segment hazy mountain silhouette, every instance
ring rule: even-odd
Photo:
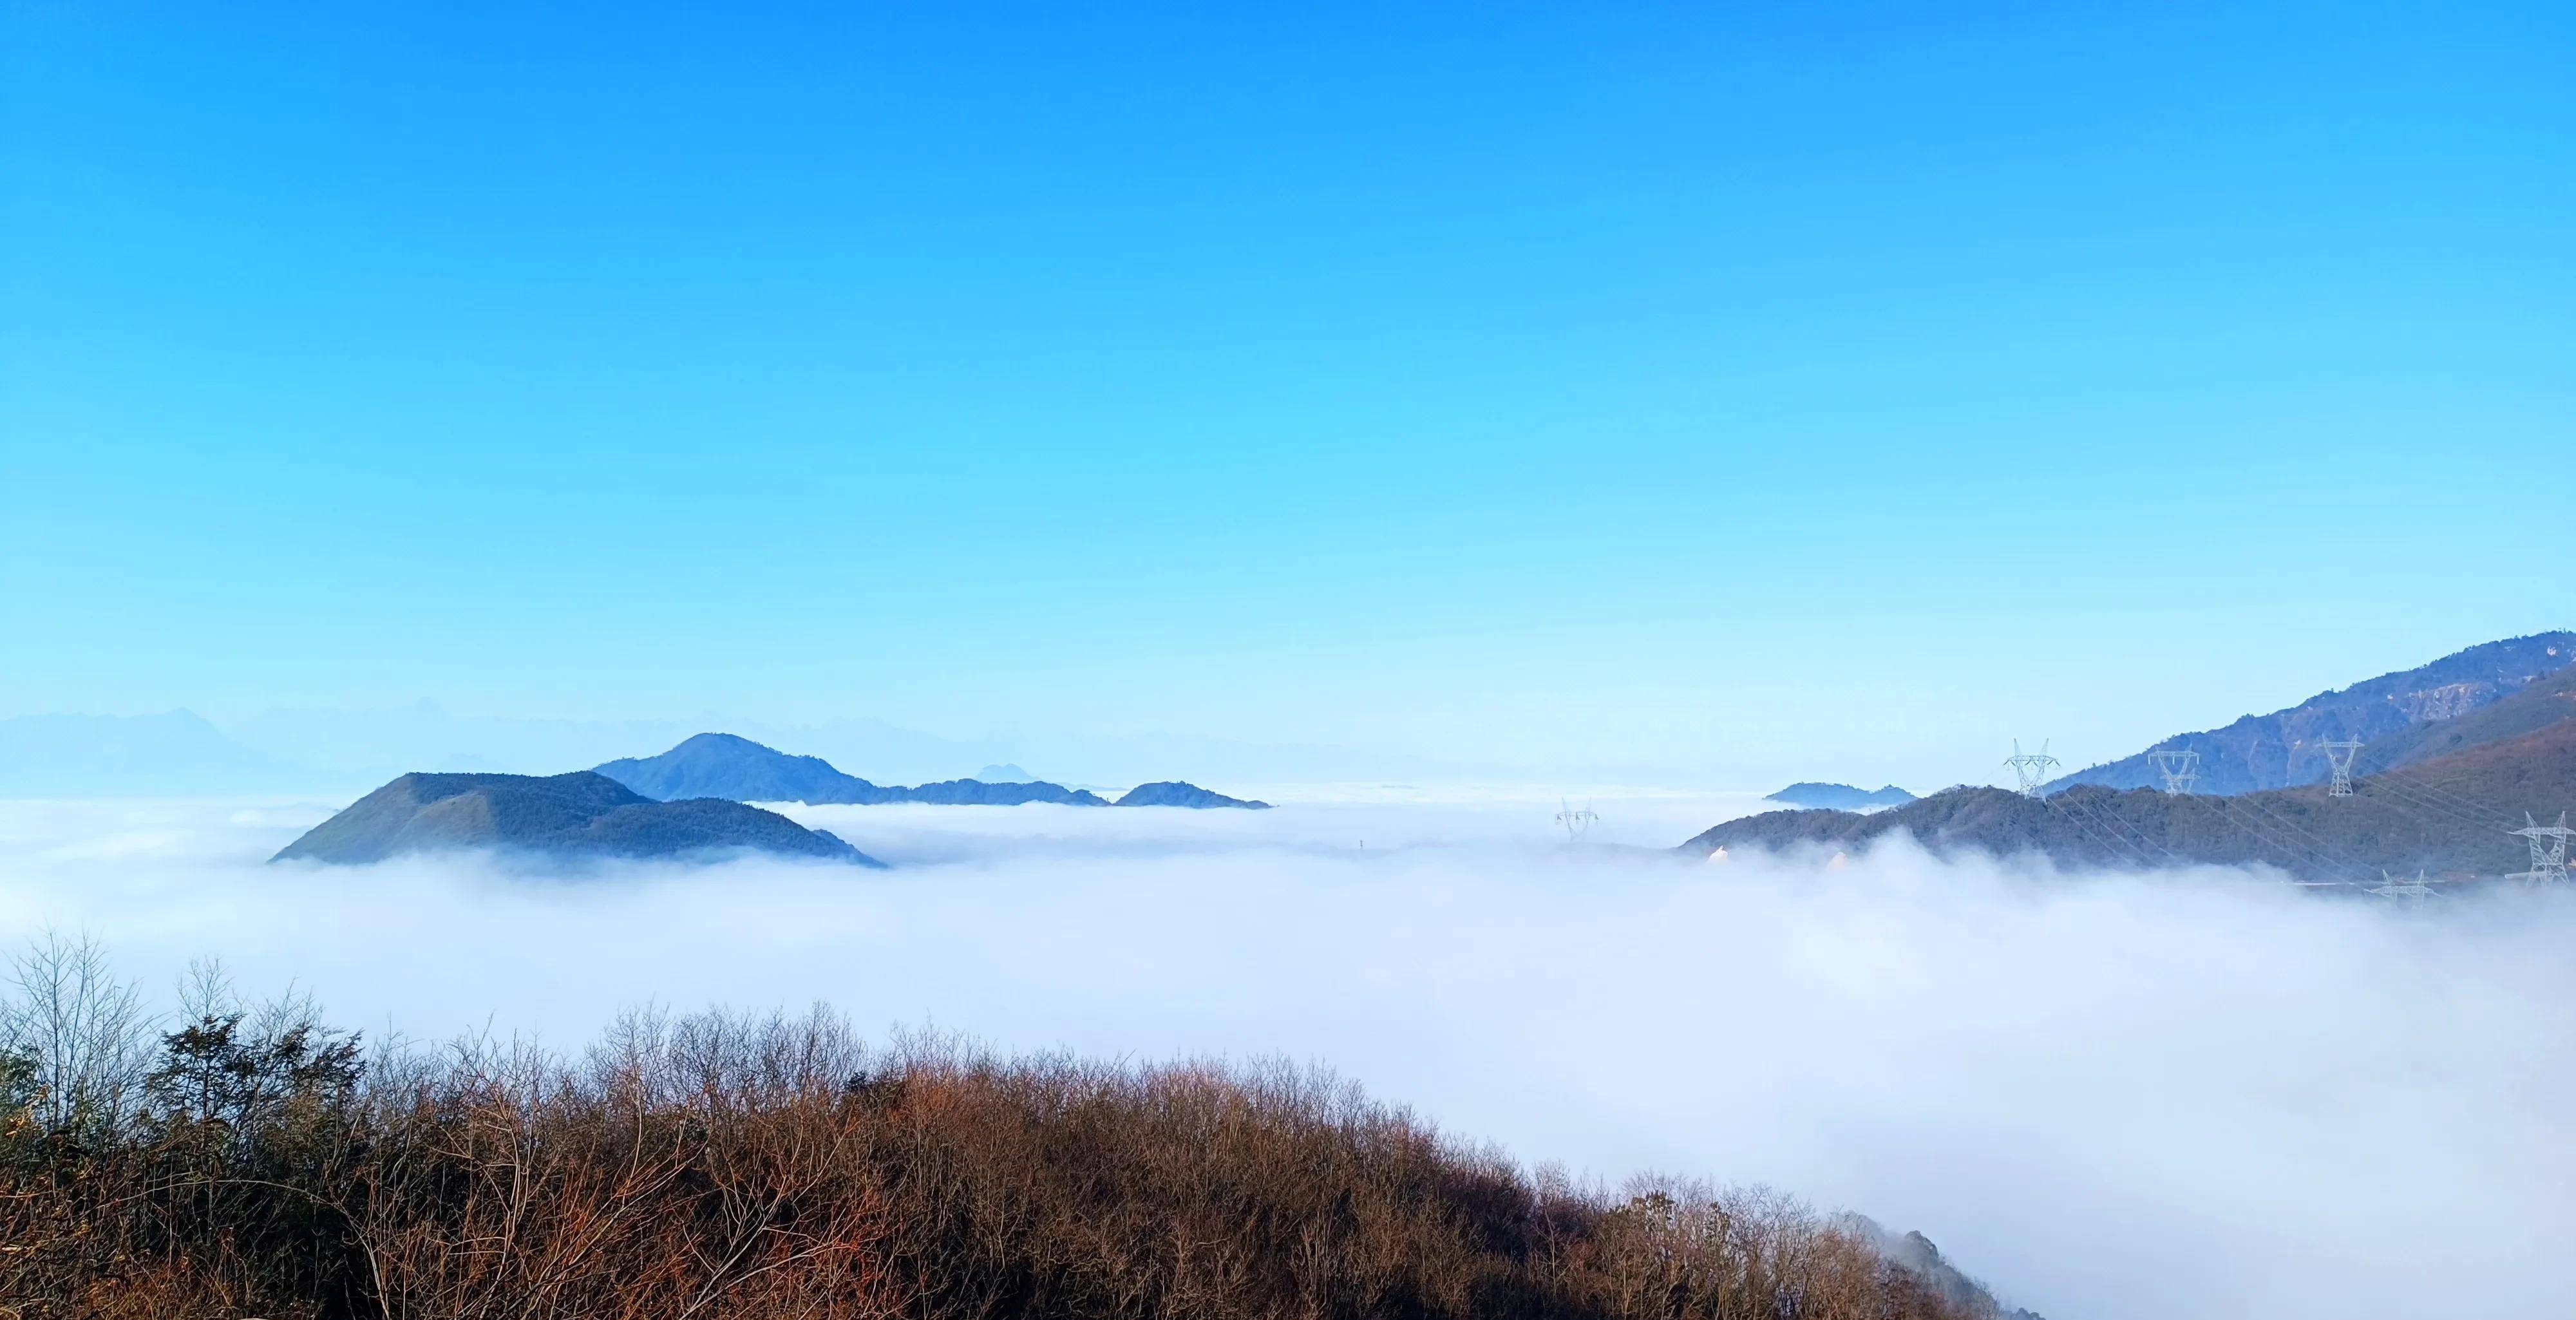
[[[161,714],[129,717],[65,714],[31,715],[0,719],[0,797],[43,797],[103,795],[220,795],[311,791],[349,782],[300,764],[244,746],[189,710],[177,710]]]
[[[288,844],[271,861],[309,860],[330,863],[365,863],[407,853],[465,848],[490,848],[567,857],[666,858],[705,855],[740,849],[882,866],[826,831],[809,830],[782,816],[735,801],[705,798],[666,802],[652,800],[604,776],[587,771],[544,777],[497,774],[403,774]]]
[[[1201,809],[1220,808],[1268,809],[1270,804],[1257,800],[1240,799],[1213,792],[1182,781],[1164,781],[1139,785],[1120,797],[1113,805],[1124,807],[1157,806]]]
[[[1873,792],[1842,784],[1812,782],[1800,782],[1766,796],[1765,800],[1785,803],[1796,807],[1847,810],[1904,805],[1917,800],[1916,795],[1891,784]]]
[[[1112,803],[1091,791],[1043,781],[988,782],[980,779],[949,780],[912,787],[880,785],[842,772],[820,758],[788,754],[733,734],[701,733],[656,756],[609,761],[595,771],[650,798],[717,797],[740,801],[796,801],[814,805],[912,803],[943,805],[1015,805],[1038,803],[1106,807]],[[1265,806],[1175,782],[1145,785],[1129,793],[1116,805],[1163,805],[1206,808]]]

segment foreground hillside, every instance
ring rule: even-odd
[[[289,1004],[254,1013],[219,1002],[157,1040],[133,1025],[82,1041],[128,1063],[107,1070],[41,1029],[117,993],[84,952],[54,950],[55,979],[104,988],[15,1015],[37,1025],[0,1048],[0,1308],[13,1317],[507,1317],[511,1320],[1031,1317],[1067,1320],[1250,1320],[1273,1317],[1631,1320],[1942,1320],[1996,1315],[1994,1301],[1921,1239],[1817,1214],[1777,1195],[1653,1181],[1611,1195],[1538,1178],[1327,1077],[1286,1067],[1130,1067],[1052,1058],[1005,1060],[933,1041],[871,1051],[838,1018],[630,1017],[576,1064],[493,1043],[427,1056],[372,1055]]]
[[[2527,845],[2505,831],[2524,823],[2524,811],[2550,818],[2576,802],[2576,720],[2554,722],[2533,733],[2361,779],[2352,798],[2331,798],[2317,786],[2228,797],[2075,785],[2038,800],[1988,786],[1954,788],[1904,806],[1867,815],[1840,811],[1780,811],[1725,822],[1691,839],[1683,848],[1705,854],[1720,848],[1855,848],[1902,830],[1936,851],[1973,850],[1998,855],[2037,851],[2066,865],[2273,864],[2305,878],[2374,883],[2382,871],[2469,877],[2519,872],[2530,864]]]
[[[2417,668],[2381,675],[2265,715],[2246,715],[2221,728],[2177,735],[2155,744],[2157,748],[2190,750],[2199,753],[2200,793],[2237,794],[2320,782],[2330,773],[2320,745],[2328,740],[2359,739],[2372,745],[2417,738],[2429,729],[2475,727],[2452,723],[2505,700],[2576,662],[2576,633],[2554,632],[2475,645]],[[2145,752],[2071,773],[2051,785],[2052,789],[2087,783],[2117,789],[2159,786],[2157,771]],[[2463,750],[2469,742],[2452,741],[2443,750]]]
[[[704,799],[659,803],[592,772],[543,777],[496,774],[406,774],[391,781],[296,839],[271,860],[356,864],[380,861],[402,854],[472,848],[525,852],[556,857],[674,858],[744,849],[787,855],[879,865],[829,832],[808,829],[782,816],[738,802]]]

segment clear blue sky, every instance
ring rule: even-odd
[[[714,711],[773,721],[871,716],[939,730],[1180,731],[1492,761],[1931,781],[1986,776],[2012,735],[2084,760],[2494,637],[2569,623],[2576,375],[2576,8],[2466,6],[1311,6],[169,6],[0,3],[0,713],[443,703],[465,710],[596,719]]]

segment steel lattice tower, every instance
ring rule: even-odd
[[[2040,796],[2039,790],[2049,777],[2049,772],[2060,764],[2057,759],[2047,753],[2047,741],[2043,741],[2042,749],[2037,753],[2023,753],[2015,739],[2014,752],[2003,764],[2015,771],[2019,785],[2018,792],[2027,797],[2036,798]]]
[[[2329,760],[2331,781],[2327,792],[2330,797],[2353,797],[2351,773],[2355,758],[2363,743],[2358,739],[2329,740],[2319,744]]]
[[[2185,749],[2161,749],[2149,751],[2148,755],[2164,781],[2165,791],[2171,794],[2187,794],[2197,777],[2198,751]]]
[[[2509,877],[2534,881],[2563,881],[2568,879],[2567,858],[2570,836],[2576,834],[2568,825],[2568,814],[2563,811],[2557,825],[2540,827],[2527,811],[2525,828],[2508,832],[2527,839],[2531,852],[2531,866],[2528,872]]]
[[[1579,841],[1598,818],[1588,802],[1586,808],[1579,810],[1573,809],[1565,799],[1561,799],[1561,811],[1555,815],[1555,820],[1568,832],[1569,842]]]
[[[2392,876],[2383,870],[2383,885],[2369,887],[2366,892],[2394,900],[2419,901],[2433,896],[2435,892],[2422,871],[2411,881]]]

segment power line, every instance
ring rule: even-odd
[[[2340,859],[2340,864],[2366,875],[2372,868],[2361,860],[2274,809],[2258,796],[2250,795],[2243,800],[2248,810],[2260,813],[2277,822],[2286,829],[2310,841],[2318,856]]]
[[[2483,804],[2413,773],[2390,770],[2381,772],[2374,780],[2388,780],[2420,797],[2435,803],[2444,803],[2490,827],[2511,829],[2510,815],[2502,810]]]
[[[2509,828],[2510,820],[2499,813],[2482,810],[2474,811],[2433,798],[2398,781],[2391,781],[2384,775],[2362,780],[2360,786],[2370,790],[2374,799],[2436,817],[2451,825],[2482,831]]]
[[[2050,810],[2075,824],[2098,842],[2103,844],[2109,854],[2116,856],[2124,849],[2136,855],[2140,861],[2151,867],[2155,861],[2134,843],[2119,835],[2104,828],[2097,819],[2079,810],[2081,804],[2061,797],[2053,798],[2043,797],[2038,799]]]
[[[2434,896],[2436,892],[2420,868],[2418,875],[2411,882],[2382,872],[2383,884],[2366,888],[2369,893],[2396,901],[2415,903]]]
[[[2268,844],[2291,862],[2294,868],[2332,875],[2338,874],[2351,864],[2338,861],[2314,846],[2302,845],[2294,836],[2282,829],[2290,823],[2273,816],[2274,823],[2267,824],[2264,817],[2256,815],[2251,805],[2232,797],[2220,796],[2215,799],[2220,805],[2223,814],[2243,831],[2260,842]],[[2337,884],[2350,882],[2338,879]]]

